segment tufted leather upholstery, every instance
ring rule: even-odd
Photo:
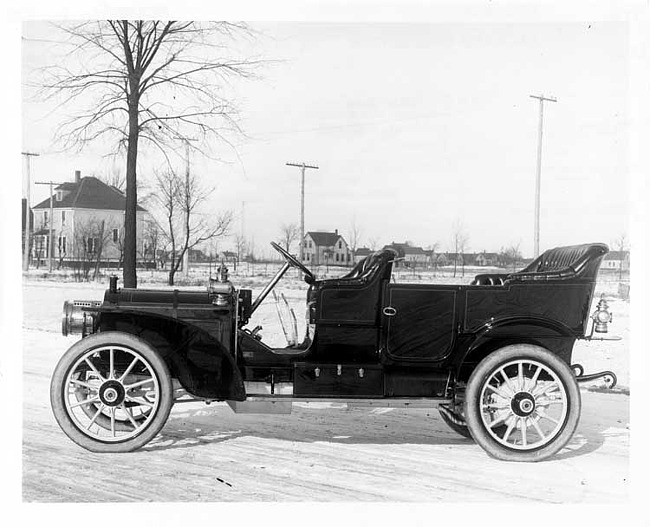
[[[547,250],[524,269],[516,273],[509,275],[509,280],[514,281],[541,280],[563,280],[577,278],[594,279],[598,271],[601,259],[609,250],[605,244],[585,244],[572,246],[559,247]]]
[[[602,258],[609,250],[605,244],[585,244],[581,245],[558,247],[547,250],[525,268],[519,272],[508,274],[481,274],[476,276],[471,285],[501,285],[512,282],[521,281],[542,281],[580,279],[594,280]]]
[[[348,273],[338,278],[319,281],[322,283],[347,285],[357,283],[361,284],[370,281],[378,274],[385,274],[380,271],[388,269],[388,279],[390,275],[391,266],[386,266],[389,262],[393,261],[397,254],[393,249],[385,249],[371,254],[356,264],[354,268]]]

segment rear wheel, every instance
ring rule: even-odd
[[[133,335],[117,332],[104,332],[87,337],[73,345],[62,357],[54,372],[50,391],[51,403],[55,417],[62,429],[74,442],[93,452],[128,452],[138,449],[155,437],[165,424],[173,403],[173,393],[171,379],[166,364],[149,344]]]
[[[577,427],[581,407],[580,394],[576,380],[569,366],[555,355],[542,347],[522,344],[504,347],[485,358],[472,373],[468,383],[465,402],[465,417],[470,433],[477,443],[493,457],[509,461],[540,461],[551,457],[567,444]]]

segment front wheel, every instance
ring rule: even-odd
[[[465,418],[472,437],[490,455],[498,459],[509,461],[540,461],[551,457],[567,444],[577,427],[581,406],[580,394],[577,382],[569,366],[551,352],[539,346],[518,344],[505,347],[487,356],[474,370],[468,382],[465,401]]]
[[[171,378],[165,362],[148,343],[135,336],[119,332],[102,332],[85,338],[75,344],[64,354],[56,367],[51,381],[50,396],[55,418],[68,437],[81,446],[93,452],[128,452],[138,449],[150,441],[164,426],[173,404],[173,392]]]

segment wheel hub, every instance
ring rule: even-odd
[[[99,390],[99,396],[101,401],[106,405],[110,407],[120,406],[125,398],[125,390],[121,383],[115,380],[108,380],[102,384]]]
[[[511,409],[517,416],[522,417],[527,417],[532,414],[535,410],[536,406],[535,399],[530,393],[526,392],[519,392],[512,398],[511,405]]]

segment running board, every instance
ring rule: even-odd
[[[441,404],[450,403],[452,399],[446,398],[390,398],[368,399],[330,398],[309,398],[278,395],[272,396],[250,396],[244,401],[225,401],[235,413],[286,414],[291,413],[293,403],[322,403],[345,404],[349,408],[436,408]]]

